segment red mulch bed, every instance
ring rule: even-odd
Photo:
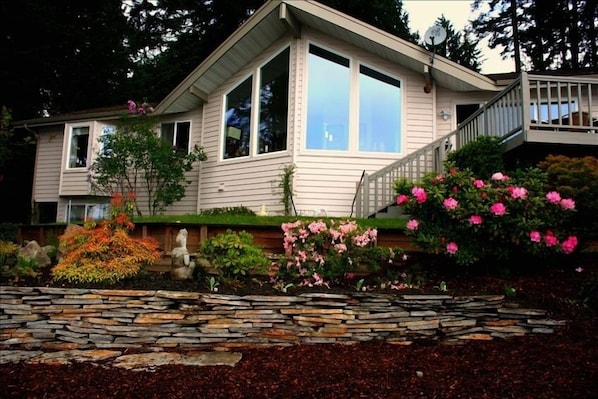
[[[598,336],[597,315],[598,264],[595,257],[568,262],[566,267],[552,267],[544,272],[503,278],[481,276],[457,279],[449,275],[434,274],[427,289],[444,277],[450,293],[502,293],[506,284],[517,289],[516,301],[548,310],[551,317],[570,321],[553,335],[534,336],[479,342],[466,342],[460,346],[429,345],[400,346],[378,343],[365,343],[347,346],[337,345],[313,345],[239,350],[244,355],[236,367],[218,366],[195,367],[183,366],[161,366],[153,372],[123,370],[102,364],[84,363],[61,366],[18,364],[0,365],[1,388],[0,398],[87,398],[215,398],[238,399],[279,398],[284,399],[303,398],[513,398],[588,399],[598,397]],[[580,273],[574,270],[579,266],[584,268]]]

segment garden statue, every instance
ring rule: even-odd
[[[195,262],[191,261],[191,257],[187,248],[187,241],[188,231],[184,228],[179,230],[175,240],[177,245],[171,252],[172,262],[171,276],[175,279],[189,279],[193,278],[193,272],[195,268]]]

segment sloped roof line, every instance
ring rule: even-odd
[[[348,35],[352,35],[355,40],[363,39],[382,47],[399,57],[406,57],[412,60],[423,75],[431,65],[430,52],[419,45],[407,41],[350,16],[312,0],[295,1],[291,0],[272,0],[267,2],[260,8],[193,71],[173,90],[160,102],[156,108],[157,113],[182,111],[206,101],[209,92],[196,85],[205,74],[235,46],[239,45],[251,31],[262,24],[273,24],[272,13],[277,12],[276,20],[283,24],[278,15],[279,8],[282,7],[301,23],[306,23],[310,17],[328,25],[330,29],[342,30]],[[482,90],[499,91],[503,88],[492,79],[440,56],[435,56],[433,70],[435,80],[442,82],[442,79],[460,82],[472,90]],[[273,26],[265,26],[264,28],[276,28]],[[311,26],[318,30],[318,26]]]

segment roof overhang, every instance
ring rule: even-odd
[[[312,0],[295,1],[291,0],[271,0],[261,7],[190,74],[156,107],[156,113],[172,113],[189,111],[208,101],[209,94],[275,42],[285,35],[300,37],[302,27],[306,26],[364,49],[392,62],[419,73],[430,75],[436,84],[455,91],[499,91],[506,87],[487,77],[440,56],[432,57],[432,53],[422,47],[397,37],[350,16]]]

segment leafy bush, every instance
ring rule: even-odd
[[[253,236],[249,233],[245,231],[235,232],[229,229],[226,233],[219,234],[212,237],[202,243],[199,250],[203,256],[209,260],[212,267],[216,268],[221,276],[229,279],[240,280],[246,278],[252,273],[265,274],[270,263],[268,259],[261,248],[253,244]]]
[[[549,189],[557,191],[563,195],[573,197],[577,205],[577,211],[571,220],[576,232],[580,237],[581,241],[586,241],[590,239],[598,239],[598,158],[594,157],[572,158],[560,155],[550,155],[537,165],[547,173]]]
[[[0,268],[11,263],[11,260],[15,260],[20,246],[14,242],[0,240]]]
[[[161,258],[158,241],[150,237],[139,239],[131,238],[128,233],[133,226],[125,212],[126,206],[122,201],[122,197],[113,198],[112,207],[112,219],[103,221],[99,224],[88,222],[85,227],[71,226],[59,238],[59,249],[63,255],[59,262],[52,270],[54,280],[62,280],[81,283],[90,282],[106,282],[113,283],[123,279],[135,276],[141,271],[144,266],[149,266]]]
[[[546,191],[546,175],[538,169],[530,169],[519,174],[516,179],[496,172],[489,180],[476,179],[471,171],[452,168],[448,173],[436,176],[428,175],[420,183],[409,186],[403,183],[398,193],[397,202],[410,216],[407,226],[407,234],[413,236],[414,242],[426,252],[446,255],[461,265],[506,263],[516,255],[532,255],[539,258],[546,258],[557,253],[568,254],[576,250],[577,238],[569,232],[571,226],[568,221],[575,213],[575,202],[569,198],[562,198],[557,191]]]
[[[459,169],[467,169],[471,170],[474,176],[486,179],[496,172],[505,170],[502,145],[500,143],[501,138],[494,136],[479,136],[476,140],[469,143],[457,150],[449,153],[447,156],[447,163]]]
[[[219,215],[227,215],[250,216],[255,216],[255,212],[248,208],[244,206],[237,206],[234,207],[213,208],[201,211],[201,215],[206,215],[210,216]]]
[[[279,270],[271,270],[271,277],[274,282],[280,279],[285,280],[293,280],[302,279],[301,285],[327,285],[332,281],[353,272],[358,271],[364,266],[371,272],[377,271],[383,263],[387,264],[403,254],[401,250],[393,250],[386,248],[376,247],[377,230],[372,228],[362,228],[354,221],[350,220],[337,222],[330,220],[328,225],[322,220],[309,222],[298,220],[294,222],[283,223],[281,227],[284,233],[284,243],[285,254],[281,261]]]

